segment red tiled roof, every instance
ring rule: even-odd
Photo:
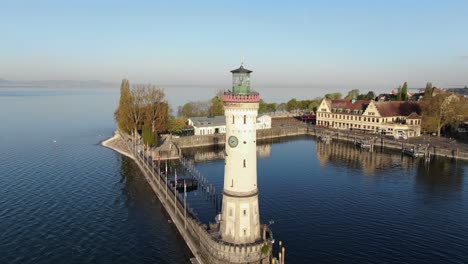
[[[331,100],[331,108],[341,108],[342,110],[349,109],[352,111],[353,110],[361,110],[365,111],[370,102],[369,100],[355,100],[354,104],[351,100],[343,99],[338,99],[336,100]]]
[[[416,112],[412,112],[411,114],[407,116],[407,119],[419,119],[421,118],[420,115],[419,116]]]
[[[421,110],[419,104],[415,102],[390,101],[392,102],[376,102],[375,104],[379,112],[382,117],[399,116],[407,116],[413,113],[414,112],[417,114],[421,112]]]

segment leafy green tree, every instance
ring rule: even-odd
[[[168,132],[171,132],[169,133],[174,134],[181,133],[183,129],[185,126],[185,120],[182,118],[177,119],[175,118],[171,118],[169,121],[168,128]]]
[[[266,107],[266,109],[268,113],[272,113],[276,112],[277,106],[277,104],[275,103],[268,103]]]
[[[157,144],[157,133],[152,132],[151,126],[148,124],[144,124],[142,130],[142,136],[143,142],[146,146],[151,147],[156,146]]]
[[[290,100],[286,103],[286,110],[289,111],[289,112],[297,109],[299,105],[298,104],[297,100],[294,98]]]
[[[408,87],[407,82],[405,82],[402,87],[400,91],[401,91],[401,100],[404,101],[408,101],[409,97],[408,96]]]
[[[267,111],[267,103],[265,103],[263,99],[260,99],[258,113],[261,114],[266,113]]]
[[[325,97],[326,99],[337,100],[335,99],[340,99],[342,98],[342,94],[338,92],[333,93],[325,94],[324,98]]]
[[[308,110],[311,111],[316,112],[318,108],[318,107],[320,104],[320,102],[316,100],[312,100],[308,106]]]
[[[349,91],[346,97],[344,98],[348,100],[357,99],[360,94],[360,91],[357,89],[352,89],[354,90]]]
[[[224,115],[224,106],[223,102],[219,96],[216,96],[212,98],[211,103],[209,110],[209,114],[212,116],[219,116]]]
[[[375,93],[373,91],[369,91],[366,96],[366,99],[369,100],[374,100],[376,97]]]
[[[298,106],[298,108],[302,110],[307,109],[308,109],[308,106],[311,102],[311,100],[300,100],[302,101],[298,101],[299,108]]]
[[[431,82],[428,82],[427,81],[425,90],[424,95],[426,97],[432,97],[433,86]]]
[[[129,82],[127,79],[123,79],[121,84],[119,104],[118,107],[114,113],[114,117],[116,121],[118,128],[122,131],[126,133],[130,133],[132,129],[131,115],[130,110],[131,112],[131,107],[132,101]]]

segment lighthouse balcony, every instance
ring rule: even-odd
[[[258,92],[252,92],[243,94],[228,92],[224,92],[223,99],[224,102],[229,102],[248,103],[256,103],[260,101],[260,96]]]

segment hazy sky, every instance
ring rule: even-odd
[[[245,55],[245,66],[253,71],[253,84],[260,90],[270,88],[277,93],[290,92],[282,89],[295,88],[294,93],[322,94],[328,90],[342,91],[359,87],[362,91],[392,89],[407,80],[410,87],[423,87],[428,80],[441,87],[468,85],[468,1],[377,1],[229,1],[62,1],[40,1],[2,0],[0,20],[0,78],[18,80],[43,80],[48,79],[97,80],[118,82],[123,78],[129,78],[131,82],[152,83],[160,85],[181,85],[218,86],[222,90],[230,85],[230,70],[239,66],[241,55]]]

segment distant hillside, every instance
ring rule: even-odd
[[[114,87],[115,88],[119,87],[119,84],[115,83],[109,83],[96,80],[77,81],[73,80],[52,80],[30,81],[18,81],[2,79],[0,77],[0,88],[18,88],[22,87],[39,88],[110,88]]]

